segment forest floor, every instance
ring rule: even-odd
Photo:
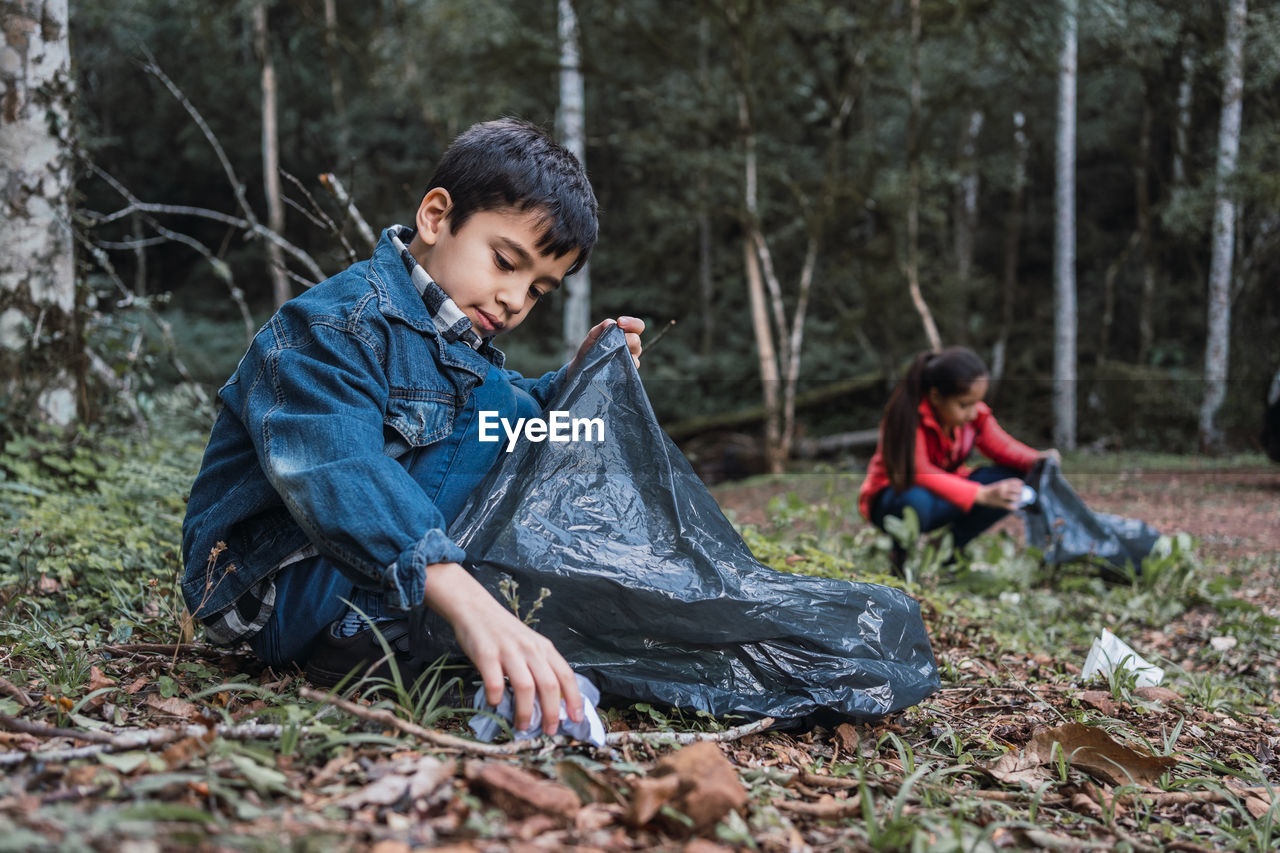
[[[909,564],[913,580],[905,583],[888,576],[887,543],[856,516],[857,475],[820,471],[720,485],[712,491],[762,561],[779,568],[902,585],[920,601],[942,677],[942,689],[918,705],[880,721],[802,731],[743,733],[735,724],[638,705],[606,714],[613,742],[605,749],[542,740],[519,753],[451,738],[469,733],[443,693],[346,702],[308,690],[295,673],[265,670],[245,653],[226,653],[199,643],[172,646],[176,622],[162,599],[116,591],[94,608],[130,611],[155,630],[101,636],[62,574],[35,562],[16,510],[5,515],[22,587],[5,586],[0,705],[0,850],[353,850],[550,851],[554,850],[787,851],[888,850],[1270,850],[1280,837],[1280,722],[1280,470],[1255,457],[1225,463],[1130,455],[1066,460],[1067,476],[1092,508],[1146,519],[1173,537],[1133,584],[1103,583],[1090,568],[1046,569],[1019,542],[1021,533],[1011,521],[979,540],[956,568],[926,550]],[[1160,687],[1142,687],[1124,672],[1082,683],[1079,674],[1090,642],[1107,626],[1166,674]],[[120,492],[135,500],[158,479],[150,468]],[[44,539],[71,510],[52,507],[42,519]]]

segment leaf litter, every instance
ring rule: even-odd
[[[1268,847],[1275,839],[1280,731],[1273,712],[1280,695],[1232,690],[1227,679],[1240,676],[1264,682],[1275,669],[1274,625],[1250,609],[1192,592],[1188,606],[1156,624],[1131,619],[1125,637],[1176,675],[1170,686],[1139,688],[1125,682],[1080,684],[1072,662],[1087,640],[1058,640],[1052,657],[995,634],[989,596],[962,605],[928,588],[921,593],[940,665],[948,672],[943,690],[916,708],[883,721],[707,741],[729,724],[645,708],[610,712],[610,729],[630,736],[603,750],[543,740],[517,755],[491,755],[456,747],[463,718],[447,715],[428,724],[393,725],[394,704],[376,696],[352,697],[359,714],[309,697],[294,674],[264,670],[248,657],[199,646],[139,648],[83,646],[83,680],[62,690],[53,668],[11,649],[0,699],[0,824],[7,838],[33,848],[115,846],[120,839],[208,849],[252,848],[281,835],[341,850],[687,850],[809,850],[1038,847],[1046,850]],[[1269,586],[1256,573],[1276,570],[1276,554],[1242,581],[1240,593]],[[419,728],[445,737],[426,741]],[[693,743],[672,743],[676,731]]]

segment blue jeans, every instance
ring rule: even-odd
[[[248,645],[261,660],[274,667],[285,667],[295,663],[305,663],[312,643],[330,624],[346,615],[349,601],[373,620],[389,616],[381,590],[359,587],[330,561],[321,556],[314,556],[294,563],[279,572],[274,579],[276,594],[273,610],[267,622],[261,630],[247,638]]]
[[[882,490],[875,498],[872,505],[871,520],[879,529],[884,530],[884,519],[888,516],[903,517],[906,507],[914,508],[919,520],[921,532],[928,532],[950,524],[955,547],[959,549],[1007,515],[1009,511],[999,508],[975,505],[967,513],[957,505],[940,497],[920,486],[914,486],[900,493],[891,486]],[[1014,469],[1002,466],[986,466],[975,470],[968,476],[969,480],[985,485],[1011,478],[1022,479],[1022,474]]]

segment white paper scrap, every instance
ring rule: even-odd
[[[1143,659],[1137,652],[1111,632],[1104,628],[1100,637],[1094,641],[1087,656],[1081,675],[1081,680],[1087,680],[1098,674],[1108,676],[1116,669],[1136,673],[1135,687],[1144,687],[1155,686],[1161,683],[1164,674],[1162,670]]]

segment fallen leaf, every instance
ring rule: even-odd
[[[856,755],[859,747],[860,737],[857,728],[848,723],[841,723],[835,730],[835,741],[840,751],[849,756]]]
[[[507,812],[522,815],[542,813],[552,815],[564,823],[571,823],[582,804],[575,792],[565,785],[547,780],[516,766],[495,762],[483,763],[473,762],[468,764],[466,773],[468,780],[485,790],[495,805]]]
[[[410,853],[411,847],[407,842],[387,839],[378,842],[369,849],[369,853]]]
[[[675,791],[669,802],[672,806],[691,820],[695,832],[700,832],[712,826],[731,811],[741,808],[747,801],[748,795],[733,766],[724,755],[718,745],[709,741],[702,741],[683,748],[663,758],[656,766],[650,781],[659,780],[661,787],[651,786],[651,793],[665,793],[672,782],[662,780],[672,777],[676,778]],[[637,820],[640,815],[633,802],[632,818]]]
[[[164,698],[157,696],[148,696],[143,704],[148,707],[159,712],[186,720],[191,720],[201,715],[201,709],[193,703],[176,697]]]
[[[1155,686],[1150,686],[1146,687],[1138,688],[1133,691],[1134,696],[1147,701],[1157,701],[1162,702],[1181,701],[1182,696],[1174,690],[1165,687]]]
[[[862,816],[860,798],[856,796],[848,799],[839,799],[825,794],[816,801],[796,800],[781,800],[773,803],[779,810],[802,816],[824,819],[838,819]]]
[[[129,695],[133,695],[135,694],[149,683],[149,679],[145,676],[140,676],[128,685],[122,688],[125,693]]]
[[[1236,637],[1232,636],[1219,636],[1210,638],[1210,646],[1217,651],[1227,651],[1236,647],[1238,641]]]
[[[37,583],[38,590],[43,593],[56,593],[61,589],[61,585],[57,580],[42,573]]]
[[[216,737],[215,729],[209,729],[205,734],[184,738],[168,746],[160,755],[168,771],[175,771],[184,767],[196,758],[205,754],[208,750],[209,746]]]
[[[1245,802],[1246,808],[1254,819],[1261,819],[1270,811],[1271,806],[1260,798],[1254,797],[1246,797]]]
[[[1071,765],[1116,786],[1134,783],[1149,787],[1155,785],[1162,775],[1177,764],[1176,758],[1145,755],[1116,742],[1101,729],[1076,723],[1069,723],[1062,726],[1037,732],[1021,753],[1007,753],[987,768],[996,779],[1011,784],[1026,782],[1030,784],[1048,777],[1039,767],[1055,761],[1055,744]]]
[[[1106,691],[1084,691],[1078,695],[1078,699],[1083,703],[1099,711],[1108,716],[1114,716],[1116,712],[1117,708],[1110,692]]]
[[[645,825],[657,815],[663,806],[669,803],[679,792],[681,783],[679,778],[673,774],[656,778],[643,778],[636,780],[632,787],[630,805],[625,820],[628,825],[638,828]]]

